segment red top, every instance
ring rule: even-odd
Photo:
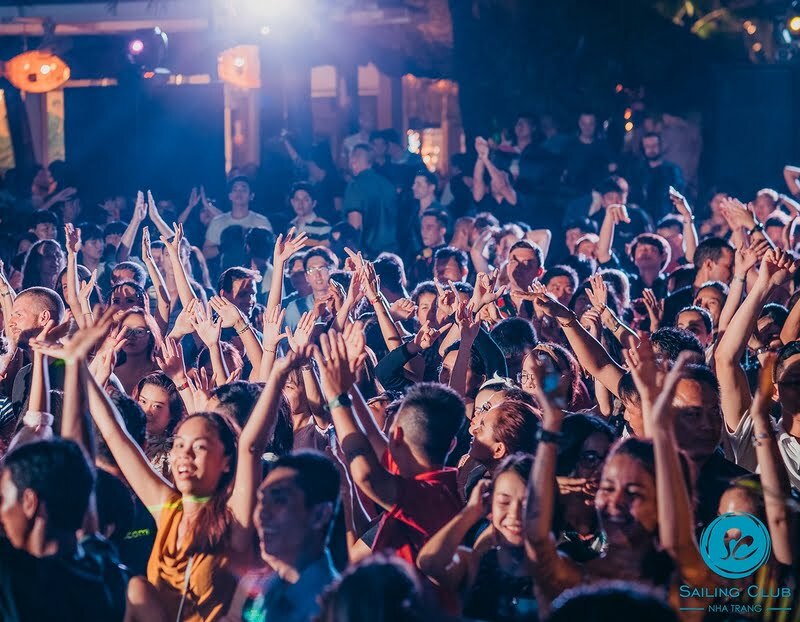
[[[419,551],[429,538],[457,514],[464,507],[458,491],[457,480],[457,468],[445,468],[420,474],[412,478],[400,478],[397,502],[382,518],[373,546],[373,551],[385,551],[390,550],[413,565]],[[390,472],[397,474],[397,468],[387,451],[384,459]]]

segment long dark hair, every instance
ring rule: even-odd
[[[30,247],[26,255],[22,269],[23,277],[22,288],[25,289],[36,286],[44,286],[53,289],[56,283],[58,273],[52,275],[53,282],[44,282],[42,272],[42,262],[43,254],[39,253],[39,248],[52,247],[54,252],[60,253],[62,257],[62,266],[64,261],[64,254],[59,243],[54,240],[39,240]]]
[[[62,284],[62,280],[67,273],[68,269],[64,268],[59,274],[56,280],[55,289],[67,307],[66,293],[63,288]],[[89,303],[91,309],[102,303],[102,295],[97,285],[95,285],[92,290],[89,296]],[[76,270],[79,283],[82,281],[88,282],[91,277],[91,272],[84,266],[78,263]]]
[[[216,430],[219,438],[223,445],[225,454],[229,459],[229,469],[221,473],[219,481],[209,501],[201,506],[192,525],[192,536],[187,551],[189,555],[205,553],[213,553],[229,536],[229,529],[232,519],[232,514],[227,504],[231,494],[235,477],[237,462],[237,438],[227,420],[219,414],[212,412],[201,412],[192,414],[181,422],[181,424],[198,417],[203,419]]]
[[[145,385],[153,385],[163,389],[167,392],[169,401],[168,406],[170,415],[169,422],[163,435],[171,437],[178,423],[185,414],[184,404],[175,385],[164,372],[159,371],[147,375],[140,380],[133,391],[132,397],[138,401],[139,395]]]

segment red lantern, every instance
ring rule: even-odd
[[[42,93],[54,90],[60,87],[70,79],[70,68],[61,58],[47,51],[33,50],[17,55],[4,64],[4,74],[11,84],[22,91],[34,93]]]

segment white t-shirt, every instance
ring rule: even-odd
[[[250,211],[246,217],[239,219],[233,218],[231,213],[224,213],[214,218],[209,224],[206,233],[206,240],[209,244],[218,245],[220,244],[222,232],[229,227],[234,226],[240,226],[245,229],[254,228],[263,228],[272,231],[272,227],[270,221],[263,215]]]
[[[754,435],[754,424],[748,410],[741,419],[737,428],[734,432],[730,432],[724,424],[723,446],[727,458],[734,461],[740,466],[754,472],[759,472],[753,439]],[[800,491],[800,441],[787,433],[779,421],[775,427],[777,443],[792,486]]]

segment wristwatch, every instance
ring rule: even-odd
[[[764,224],[760,222],[755,222],[754,227],[748,230],[747,229],[747,234],[750,236],[754,234],[756,232],[763,232],[764,230]]]
[[[536,438],[537,442],[558,444],[561,440],[563,435],[561,433],[557,433],[551,432],[540,427],[536,432]]]
[[[349,408],[352,404],[350,396],[346,393],[342,393],[334,398],[328,402],[327,406],[330,412],[334,409],[342,407]]]

